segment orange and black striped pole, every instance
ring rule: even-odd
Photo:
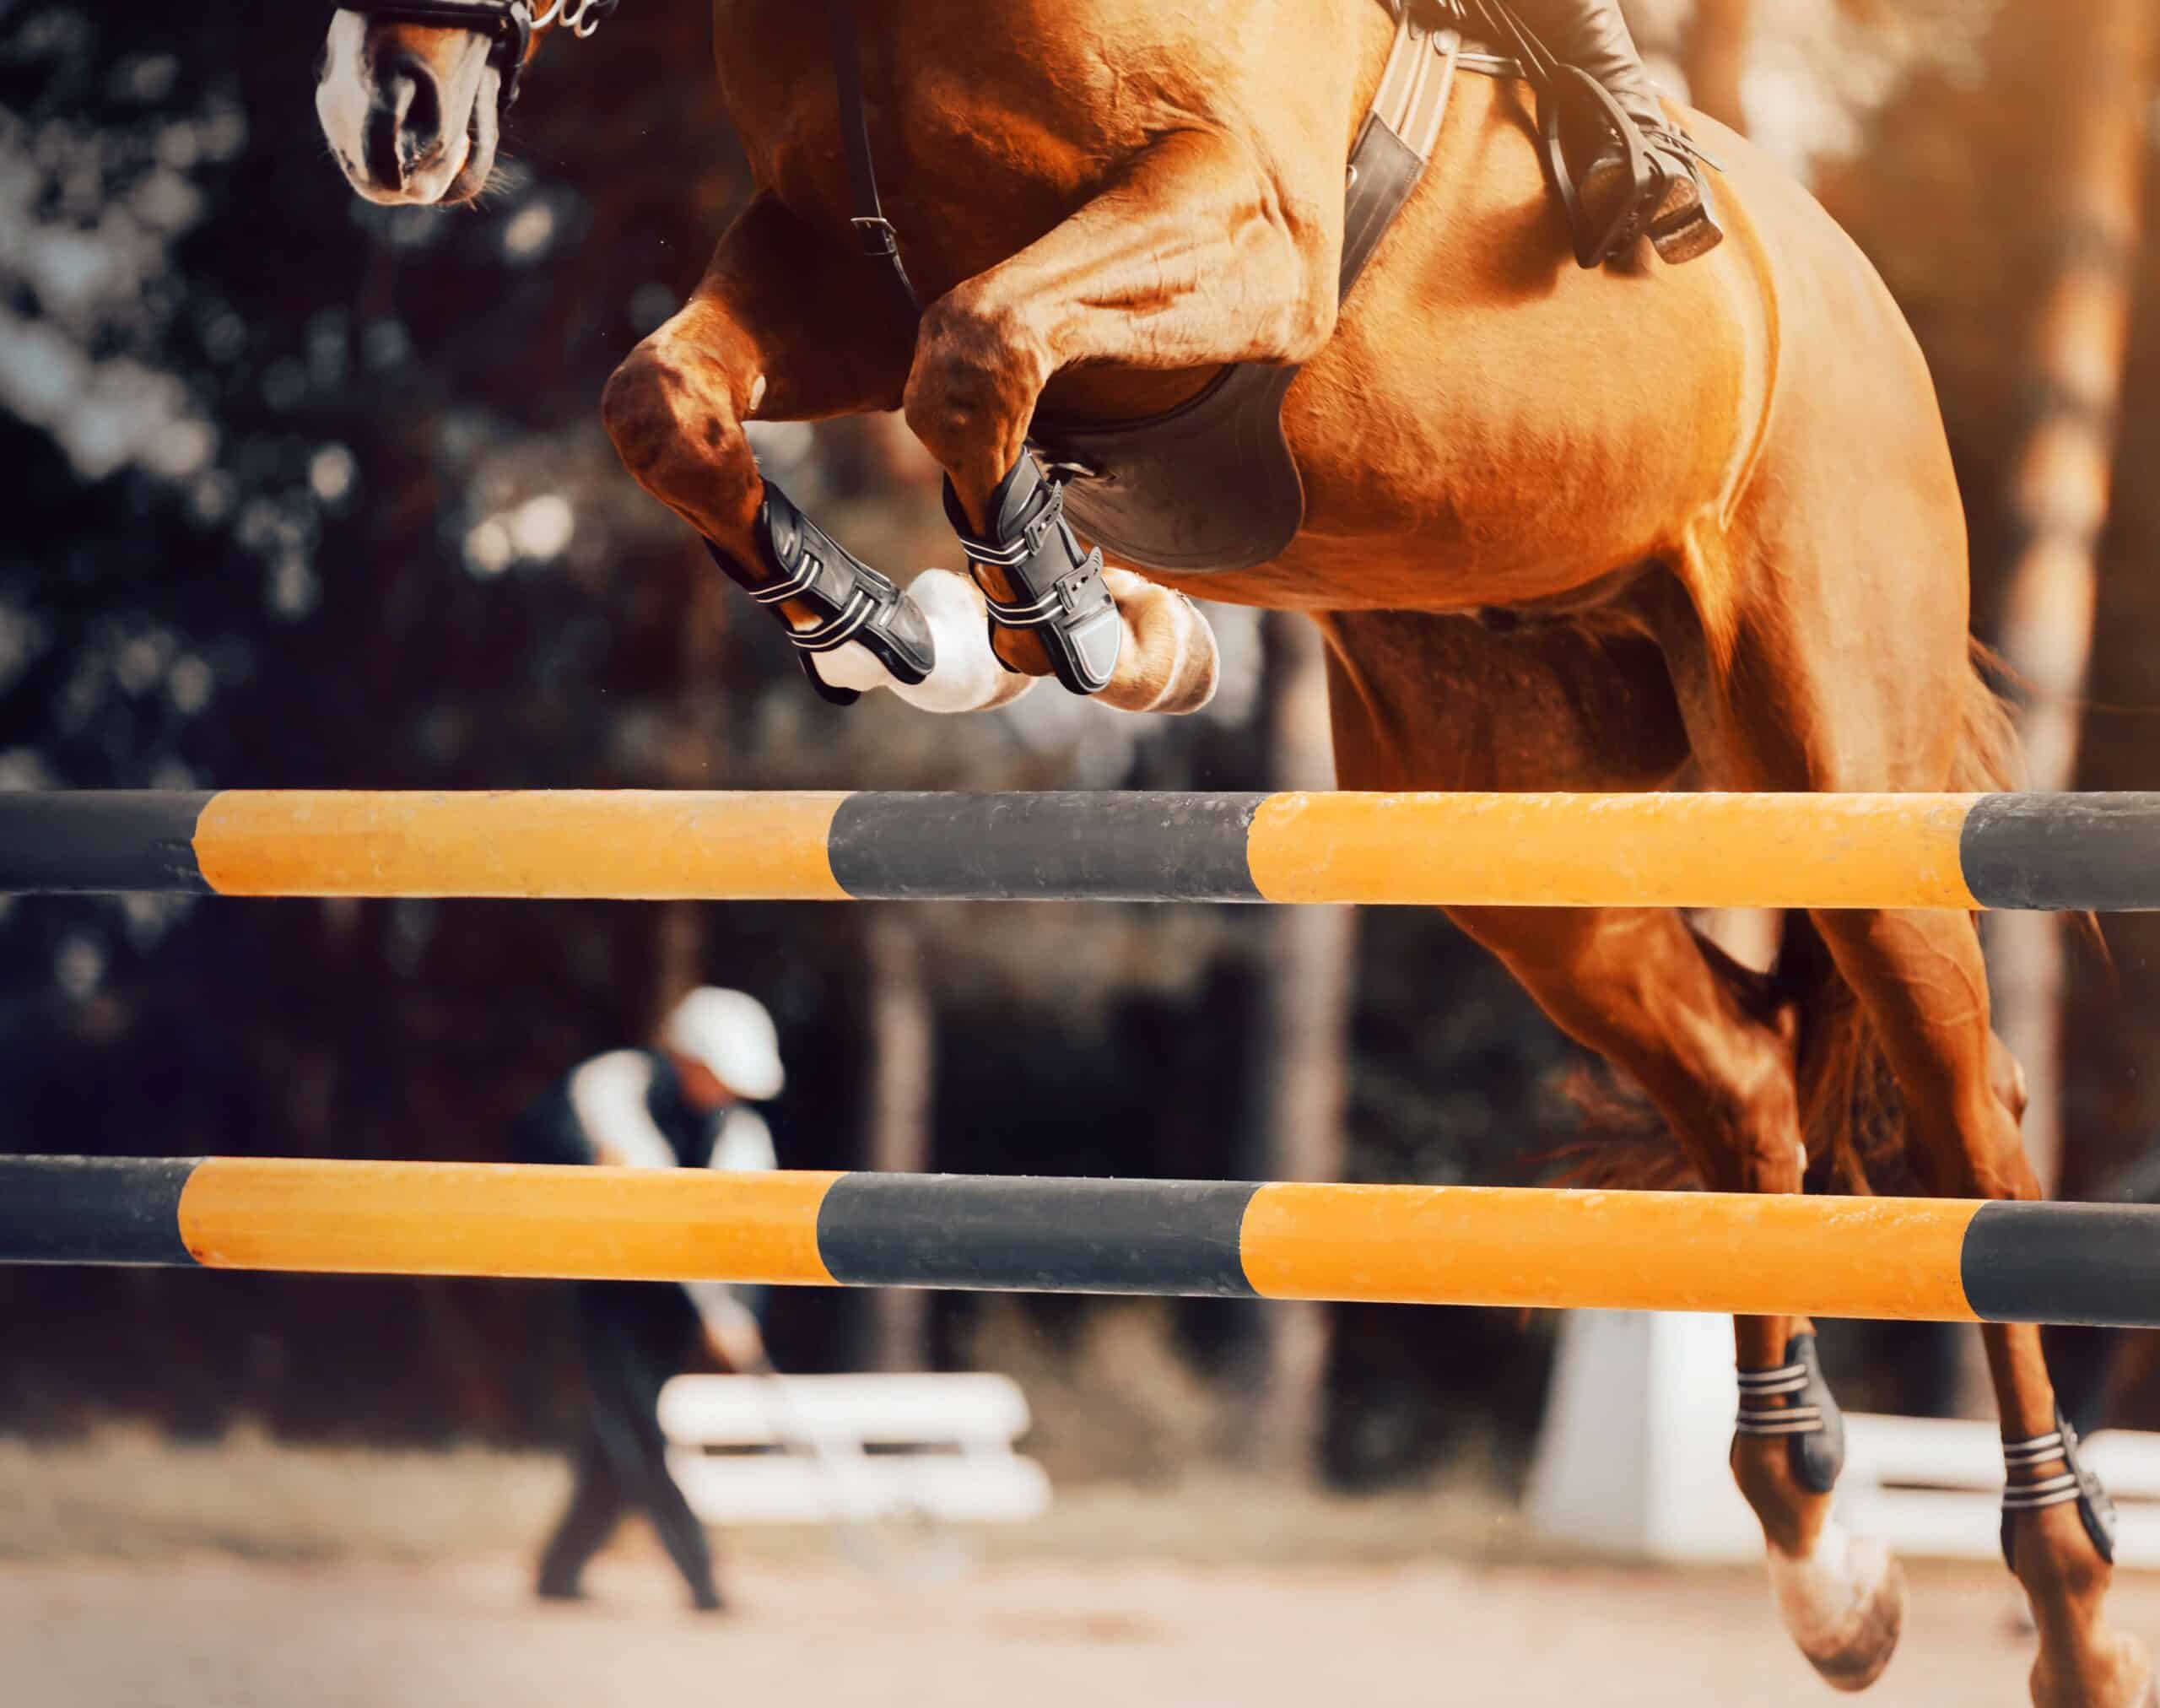
[[[764,1174],[327,1160],[0,1159],[0,1263],[145,1264],[318,1273],[682,1280],[1684,1311],[1941,1321],[2023,1321],[2160,1328],[2160,1208],[1900,1199],[814,1173]]]
[[[1574,906],[2160,911],[2160,794],[2014,795],[966,794],[521,792],[451,793],[231,791],[216,793],[0,792],[0,893],[181,891],[227,895],[691,900],[1050,900]]]

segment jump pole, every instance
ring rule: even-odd
[[[523,792],[443,793],[225,791],[220,793],[0,792],[0,894],[165,891],[228,895],[753,900],[1031,900],[1506,905],[2160,911],[2160,793],[2042,795],[967,794]]]
[[[759,1175],[500,1165],[243,1159],[130,1160],[0,1157],[0,1264],[157,1265],[332,1273],[641,1279],[1250,1298],[2160,1327],[2160,1208],[2135,1206],[1353,1185],[1292,1185],[786,1172]]]

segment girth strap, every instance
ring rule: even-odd
[[[863,255],[887,271],[905,316],[911,320],[920,316],[921,305],[899,254],[896,232],[882,209],[861,75],[859,38],[849,0],[826,0],[839,100],[840,127],[847,159],[854,214],[850,221],[861,240]]]

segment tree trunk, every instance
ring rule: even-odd
[[[1279,909],[1268,923],[1271,953],[1261,1024],[1254,1160],[1257,1178],[1330,1181],[1342,1174],[1348,1037],[1357,915],[1347,906]],[[1309,1475],[1322,1419],[1332,1314],[1325,1305],[1296,1301],[1261,1305],[1256,1338],[1252,1403],[1245,1418],[1244,1455],[1256,1468],[1288,1475]],[[1268,678],[1274,714],[1271,782],[1279,789],[1327,789],[1334,776],[1323,649],[1317,631],[1302,618],[1277,613],[1267,619]]]
[[[923,974],[920,941],[899,906],[875,910],[866,937],[871,985],[870,1035],[873,1052],[867,1166],[884,1172],[926,1172],[931,1165],[934,1071],[934,1013]],[[928,1294],[915,1289],[881,1289],[867,1295],[866,1365],[873,1370],[899,1371],[925,1369],[930,1362]]]
[[[2056,223],[2056,258],[2036,315],[2028,365],[2041,403],[2017,466],[2012,497],[2024,548],[2012,573],[2001,643],[2005,659],[2031,689],[2020,722],[2033,789],[2073,787],[2098,596],[2098,544],[2108,518],[2120,398],[2139,241],[2155,30],[2151,0],[2073,0],[2047,21],[2051,36],[2076,48],[2055,89],[2060,108],[2035,121],[2061,140],[2039,181]],[[2013,913],[1991,922],[1996,1028],[2025,1068],[2030,1099],[2024,1125],[2026,1144],[2044,1186],[2052,1190],[2060,1177],[2063,1145],[2061,1025],[2066,956],[2061,922],[2052,916]]]
[[[1744,135],[1747,130],[1742,92],[1747,42],[1751,22],[1752,0],[1698,0],[1682,46],[1682,66],[1688,82],[1691,105]]]

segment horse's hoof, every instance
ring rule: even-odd
[[[1799,1562],[1771,1554],[1771,1576],[1785,1623],[1802,1653],[1828,1684],[1851,1694],[1867,1689],[1880,1678],[1894,1655],[1902,1630],[1906,1600],[1906,1579],[1898,1561],[1874,1538],[1848,1539],[1834,1522],[1826,1527],[1815,1558]]]
[[[816,668],[821,679],[834,687],[860,692],[883,686],[916,709],[943,715],[990,711],[1014,701],[1034,684],[1032,678],[1009,673],[992,653],[983,597],[966,578],[942,570],[927,570],[917,577],[903,597],[918,614],[934,646],[936,665],[921,684],[901,683],[863,647],[851,644],[818,659]]]
[[[1168,716],[1189,716],[1205,709],[1217,693],[1221,671],[1219,647],[1213,629],[1198,607],[1185,595],[1158,586],[1129,571],[1105,569],[1105,579],[1127,628],[1126,643],[1112,680],[1096,698],[1117,710]]]

